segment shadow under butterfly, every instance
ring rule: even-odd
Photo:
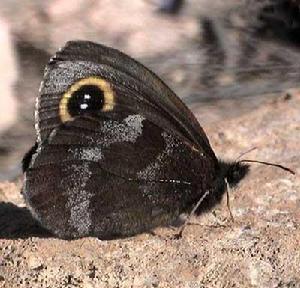
[[[209,209],[220,202],[226,189],[226,181],[231,186],[236,185],[248,172],[249,166],[241,161],[228,163],[218,160],[203,130],[192,113],[183,103],[155,74],[133,59],[117,50],[87,41],[70,41],[52,58],[46,68],[44,77],[36,103],[36,143],[23,159],[24,183],[22,190],[25,200],[33,215],[46,228],[60,238],[70,239],[87,236],[95,236],[101,239],[109,239],[128,236],[147,231],[158,226],[170,225],[180,214],[190,212],[205,194],[205,198],[197,209],[196,214]]]

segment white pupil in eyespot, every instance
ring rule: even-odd
[[[87,109],[89,105],[86,103],[82,103],[84,104],[80,104],[80,109],[85,110]],[[84,94],[84,100],[88,100],[92,98],[91,97],[89,94]]]
[[[88,104],[85,103],[80,105],[80,109],[84,110],[88,108]]]

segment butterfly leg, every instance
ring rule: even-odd
[[[195,214],[195,212],[201,204],[205,198],[209,195],[210,191],[208,190],[207,190],[198,201],[191,211],[183,224],[179,229],[178,233],[177,233],[174,235],[173,236],[174,239],[178,239],[182,238],[182,235],[185,228],[190,222],[191,217]]]

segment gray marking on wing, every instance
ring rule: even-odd
[[[176,152],[178,152],[179,146],[179,141],[171,135],[163,131],[162,135],[165,141],[166,146],[163,152],[158,155],[154,162],[152,162],[144,169],[137,173],[137,176],[141,179],[149,181],[154,181],[152,184],[147,182],[147,185],[141,185],[144,196],[148,197],[151,201],[155,201],[155,197],[153,197],[153,190],[155,186],[155,182],[166,183],[182,184],[191,185],[191,183],[180,179],[163,179],[161,168],[166,165],[168,161],[172,160],[170,157],[176,149]],[[174,193],[178,193],[176,188],[174,185]]]
[[[157,177],[159,173],[161,166],[165,161],[168,156],[172,155],[174,149],[178,147],[179,143],[175,141],[175,138],[165,132],[161,134],[165,141],[166,145],[166,146],[163,152],[158,155],[155,161],[150,163],[146,168],[137,173],[137,176],[141,178],[141,179],[153,181],[155,180],[158,181]]]
[[[81,148],[69,149],[69,152],[71,152],[76,160],[85,160],[97,162],[103,158],[103,155],[100,147],[84,147],[86,148]]]
[[[91,138],[91,141],[98,145],[102,145],[105,147],[107,147],[114,143],[129,142],[134,143],[141,134],[142,136],[143,121],[145,118],[141,115],[138,114],[134,115],[130,115],[121,122],[113,121],[105,121],[101,129],[103,133],[104,137],[100,139],[95,139]]]
[[[77,232],[79,236],[88,235],[90,231],[90,227],[92,222],[91,216],[90,205],[90,200],[93,194],[85,188],[92,174],[89,168],[89,163],[84,163],[80,165],[72,165],[69,170],[69,173],[72,173],[72,183],[66,191],[68,195],[68,200],[66,204],[66,208],[70,210],[70,218],[68,222]]]

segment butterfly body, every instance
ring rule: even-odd
[[[36,115],[37,142],[23,160],[25,175],[23,190],[24,197],[34,216],[48,229],[61,238],[71,239],[86,236],[94,236],[104,239],[134,235],[162,225],[168,225],[182,213],[190,210],[206,191],[211,191],[202,208],[208,209],[220,200],[224,191],[224,179],[229,168],[238,166],[230,165],[222,172],[223,165],[218,161],[203,130],[193,115],[173,92],[154,74],[136,61],[121,52],[92,42],[75,41],[70,42],[49,61],[37,100]]]

